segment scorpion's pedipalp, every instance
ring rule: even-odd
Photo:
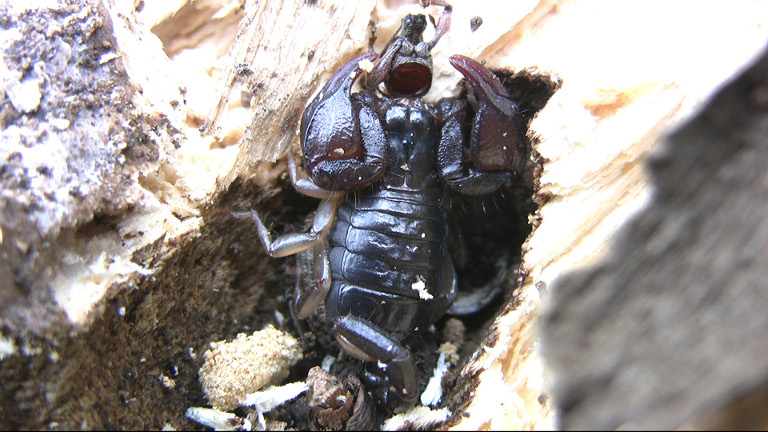
[[[525,137],[521,129],[521,119],[516,105],[506,90],[492,72],[476,61],[464,56],[455,55],[450,58],[450,62],[466,79],[477,99],[477,108],[470,139],[469,153],[471,161],[481,170],[490,171],[508,171],[520,173],[526,157]]]
[[[354,82],[364,70],[360,66],[361,61],[374,61],[378,56],[375,52],[367,52],[348,62],[337,72],[332,77],[306,109],[301,120],[300,134],[304,153],[304,163],[305,169],[310,170],[321,161],[347,159],[357,156],[362,152],[357,110],[353,105],[351,94],[351,89]]]
[[[460,100],[443,99],[436,105],[436,115],[443,125],[441,132],[438,150],[437,164],[440,178],[453,190],[466,195],[482,195],[490,193],[496,190],[511,177],[512,173],[508,171],[486,171],[471,163],[467,163],[464,158],[464,143],[465,139],[462,125],[465,117],[466,103]],[[469,145],[471,152],[472,140]]]
[[[360,93],[352,94],[351,89],[354,82],[362,72],[361,62],[375,60],[378,55],[374,52],[368,52],[352,60],[333,75],[331,79],[304,112],[301,123],[301,138],[305,167],[316,186],[322,189],[338,191],[356,189],[366,186],[379,179],[383,175],[387,165],[386,150],[386,140],[371,97]]]
[[[384,174],[388,165],[386,136],[375,110],[361,98],[357,98],[359,108],[356,111],[355,128],[358,132],[358,140],[363,144],[354,146],[362,149],[358,155],[352,155],[344,159],[327,159],[318,161],[316,165],[309,167],[310,174],[315,184],[324,189],[338,191],[345,191],[359,189],[380,179]],[[305,156],[307,151],[305,143]]]

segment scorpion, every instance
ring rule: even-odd
[[[416,362],[402,341],[411,334],[425,331],[450,309],[457,297],[456,273],[447,244],[449,229],[445,199],[446,188],[464,195],[485,195],[493,192],[512,177],[520,174],[527,158],[525,127],[517,106],[495,75],[475,60],[459,55],[450,56],[450,64],[464,76],[467,87],[475,97],[444,98],[432,105],[421,99],[432,85],[432,48],[449,29],[451,8],[444,5],[433,39],[425,43],[423,33],[427,26],[425,14],[407,15],[380,57],[372,49],[345,64],[329,80],[303,113],[300,129],[304,168],[309,178],[300,178],[294,157],[288,152],[288,172],[296,191],[321,200],[308,232],[285,234],[275,239],[256,212],[244,213],[253,219],[266,252],[274,259],[312,250],[314,283],[299,288],[291,311],[297,319],[307,318],[323,301],[340,348],[353,357],[368,362],[379,362],[390,385],[387,405],[402,408],[415,404],[418,388]],[[353,93],[351,88],[363,71],[362,64],[377,61],[360,91]]]

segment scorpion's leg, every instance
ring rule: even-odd
[[[443,125],[438,157],[440,175],[449,187],[464,194],[479,195],[492,192],[513,175],[520,173],[527,157],[527,144],[522,128],[524,126],[516,105],[506,90],[492,73],[478,62],[463,56],[452,56],[450,60],[452,65],[463,74],[474,93],[477,103],[468,144],[470,164],[465,163],[464,157],[465,139],[462,132],[462,126],[466,113],[466,102],[461,100],[445,99],[438,102],[437,115]]]
[[[496,277],[483,286],[469,291],[464,291],[457,295],[455,300],[450,306],[449,313],[453,315],[467,315],[475,313],[486,307],[503,292],[509,263],[508,253],[506,251],[498,260],[496,266]]]
[[[270,231],[264,224],[259,216],[254,212],[232,213],[237,217],[250,217],[257,226],[259,236],[267,254],[274,258],[289,256],[322,244],[333,223],[336,211],[345,193],[333,193],[330,197],[321,201],[314,217],[312,227],[308,233],[297,233],[284,235],[273,240]]]
[[[293,154],[289,151],[287,155],[288,169],[292,185],[293,185],[296,190],[304,195],[320,199],[326,199],[330,197],[333,192],[319,187],[311,179],[298,177],[298,169]]]
[[[372,95],[364,92],[351,94],[351,88],[354,82],[361,73],[360,63],[366,60],[371,61],[377,57],[376,53],[370,52],[358,57],[347,64],[334,74],[322,90],[305,111],[301,123],[301,139],[304,157],[304,166],[317,186],[329,190],[348,190],[363,187],[376,181],[384,174],[387,163],[387,146],[386,137],[374,106],[375,102]]]
[[[327,242],[323,242],[313,248],[313,275],[308,278],[303,277],[300,273],[297,278],[297,292],[294,304],[294,311],[296,319],[303,319],[308,317],[325,299],[330,289],[332,280],[331,275],[330,261],[328,255],[328,247]],[[302,271],[300,266],[298,272]]]
[[[346,352],[363,361],[379,362],[386,365],[387,376],[398,400],[391,400],[388,404],[392,406],[408,407],[414,403],[417,397],[417,369],[411,353],[396,339],[369,321],[365,319],[351,315],[347,315],[337,320],[335,327],[337,340]]]

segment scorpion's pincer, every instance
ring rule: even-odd
[[[470,141],[470,158],[475,165],[482,170],[495,171],[502,170],[507,171],[520,172],[526,156],[522,126],[518,109],[507,91],[492,72],[476,61],[467,57],[459,55],[454,55],[449,59],[452,66],[464,75],[477,100],[476,113],[473,123]]]
[[[308,171],[323,160],[330,160],[349,159],[360,152],[360,133],[356,126],[359,124],[357,117],[359,109],[353,109],[353,103],[351,95],[351,88],[355,81],[364,70],[360,64],[366,62],[373,62],[379,55],[374,52],[370,51],[355,58],[343,66],[339,71],[335,73],[308,107],[303,114],[300,127],[301,141],[304,148],[304,166]]]

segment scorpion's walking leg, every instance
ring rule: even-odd
[[[257,226],[259,236],[267,254],[274,258],[289,256],[322,244],[333,223],[336,211],[345,193],[336,192],[321,202],[313,220],[313,225],[308,233],[297,233],[284,235],[273,240],[269,230],[255,212],[233,213],[236,217],[250,217]]]
[[[313,249],[313,255],[314,269],[312,278],[304,278],[301,274],[302,268],[299,266],[297,278],[297,292],[294,304],[294,313],[297,319],[302,319],[307,318],[326,298],[332,284],[330,262],[328,254],[328,246],[326,242],[322,242]],[[310,283],[305,285],[306,279],[312,280]]]
[[[296,163],[295,158],[291,152],[287,152],[287,156],[288,170],[292,184],[297,191],[304,195],[320,199],[329,199],[333,193],[332,191],[319,187],[310,178],[298,178],[298,169]]]

